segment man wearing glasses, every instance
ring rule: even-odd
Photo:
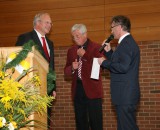
[[[107,60],[103,57],[98,59],[99,64],[103,67],[109,70],[111,74],[111,81],[110,85],[111,89],[111,97],[113,105],[115,105],[117,116],[117,125],[118,129],[116,130],[139,130],[139,129],[136,123],[136,108],[139,101],[140,96],[139,79],[139,69],[140,55],[140,51],[138,46],[130,33],[131,24],[129,19],[127,17],[120,15],[113,17],[111,21],[111,33],[113,34],[115,39],[118,39],[118,46],[114,52],[111,48],[110,44],[107,44],[105,48],[104,49],[104,54],[106,58],[107,56]]]
[[[65,75],[68,76],[72,76],[72,96],[74,104],[75,116],[76,122],[76,126],[77,130],[103,130],[102,106],[102,102],[103,92],[101,74],[98,75],[99,79],[92,79],[91,76],[91,72],[93,60],[93,58],[98,58],[103,56],[99,51],[100,45],[90,40],[87,35],[87,29],[85,25],[83,24],[76,24],[72,26],[71,32],[72,36],[75,43],[73,46],[68,49],[66,64],[64,70]]]

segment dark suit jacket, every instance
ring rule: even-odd
[[[16,45],[17,46],[21,46],[26,43],[30,40],[33,40],[35,44],[37,44],[40,51],[42,55],[49,63],[49,67],[54,70],[54,53],[53,42],[46,37],[47,42],[50,50],[50,62],[48,61],[46,55],[45,57],[45,53],[44,51],[41,43],[35,30],[30,31],[32,32],[25,33],[20,35],[17,40]]]
[[[139,48],[131,35],[128,35],[122,40],[120,44],[114,52],[112,50],[108,52],[105,52],[104,54],[108,59],[109,60],[105,60],[102,64],[102,66],[110,70],[111,76],[111,96],[113,104],[117,105],[132,104],[137,104],[139,100],[140,95],[139,82],[139,71],[140,53]]]
[[[97,58],[103,56],[99,53],[98,49],[100,48],[100,45],[97,44],[92,42],[93,41],[88,40],[88,44],[87,47],[86,52],[82,58],[82,68],[81,75],[83,80],[82,81],[85,92],[88,98],[92,99],[97,98],[102,98],[103,94],[102,86],[101,75],[98,77],[100,77],[99,80],[92,79],[90,78],[92,66],[93,59],[94,57]],[[72,62],[74,62],[76,58],[78,61],[77,51],[78,47],[77,45],[73,45],[68,51],[67,55],[67,59],[66,66],[65,65],[64,71],[65,75],[71,75],[73,76],[72,85],[72,97],[74,98],[76,86],[77,84],[77,73],[78,75],[77,69],[73,75],[72,72]]]

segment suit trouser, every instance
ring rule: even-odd
[[[52,111],[52,107],[47,107],[47,125],[49,130],[52,126],[51,127],[52,123],[51,117]]]
[[[102,114],[102,100],[101,98],[97,99],[91,99],[87,98],[83,88],[82,82],[81,81],[77,81],[76,94],[74,100],[75,116],[76,120],[76,124],[77,130],[89,130],[91,128],[91,130],[101,130],[103,129]],[[89,127],[90,125],[90,128]]]
[[[139,129],[136,123],[136,105],[116,105],[117,121],[117,130],[139,130]]]

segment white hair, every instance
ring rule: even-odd
[[[82,33],[80,34],[83,34],[87,32],[87,29],[85,25],[83,24],[74,24],[71,29],[71,32],[75,32],[73,31],[78,30]]]
[[[36,23],[42,19],[40,18],[44,15],[50,15],[48,13],[42,12],[37,14],[36,14],[33,21],[33,27],[35,27]]]

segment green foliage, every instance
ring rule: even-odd
[[[18,54],[11,62],[7,63],[1,60],[0,63],[0,115],[0,130],[8,130],[17,129],[17,130],[23,127],[37,127],[46,128],[46,124],[35,120],[29,120],[28,117],[34,113],[32,112],[36,112],[41,115],[46,114],[47,107],[50,107],[53,100],[53,96],[44,95],[40,95],[39,91],[41,84],[38,74],[36,74],[25,82],[21,83],[19,81],[26,76],[29,72],[30,71],[37,71],[32,69],[34,68],[32,67],[31,67],[26,70],[24,70],[22,74],[15,78],[13,78],[13,75],[15,71],[14,67],[15,67],[21,63],[27,57],[28,53],[32,51],[32,49],[33,45],[37,50],[37,47],[33,41],[29,41],[28,43],[24,44],[23,48]],[[47,77],[48,86],[51,86],[48,92],[52,91],[55,86],[55,81],[56,79],[55,72],[50,69],[49,70]],[[34,125],[30,124],[30,123],[34,121]]]

